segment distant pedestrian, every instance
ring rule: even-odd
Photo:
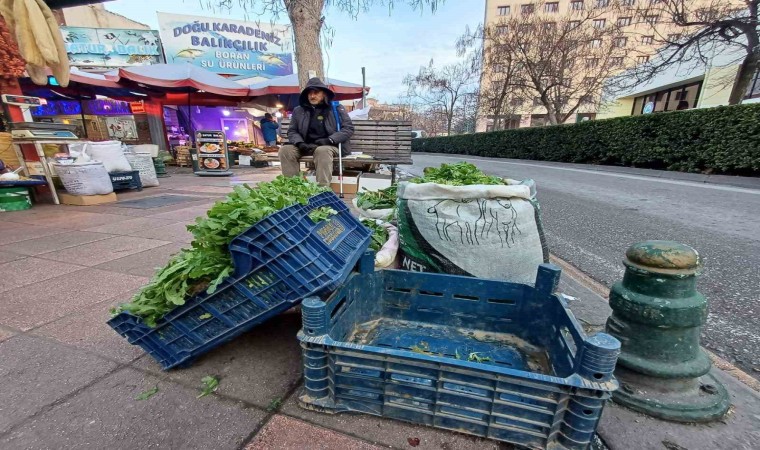
[[[266,113],[264,117],[260,122],[260,124],[266,147],[272,147],[276,146],[277,136],[277,131],[280,125],[279,125],[274,117],[270,113]]]

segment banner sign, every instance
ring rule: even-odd
[[[188,62],[220,74],[270,78],[293,74],[293,46],[289,26],[275,24],[246,22],[226,19],[172,14],[157,12],[159,28],[165,55],[169,63]]]
[[[61,26],[61,30],[70,64],[79,67],[115,67],[136,66],[163,63],[164,59],[162,55],[158,31],[151,30],[70,27]]]

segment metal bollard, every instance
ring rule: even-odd
[[[701,265],[697,251],[686,245],[668,241],[647,241],[635,244],[627,250],[624,262],[626,269],[623,281],[615,284],[610,291],[610,305],[613,311],[607,322],[606,331],[621,342],[621,352],[615,374],[622,387],[612,395],[615,402],[653,417],[680,422],[705,422],[722,417],[729,408],[727,389],[710,373],[711,362],[699,344],[701,326],[705,323],[707,316],[707,301],[696,289],[696,278]]]

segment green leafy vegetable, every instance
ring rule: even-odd
[[[148,390],[141,393],[134,399],[138,400],[146,400],[150,398],[158,392],[159,390],[158,386],[156,386],[151,389]]]
[[[490,357],[480,356],[480,353],[476,352],[471,352],[468,357],[468,361],[473,362],[483,363],[484,362],[490,361],[491,359]]]
[[[325,220],[329,220],[330,217],[339,213],[335,209],[328,207],[321,207],[313,210],[308,214],[309,218],[315,223],[318,223]]]
[[[417,177],[410,180],[411,183],[433,183],[457,186],[472,185],[495,185],[506,184],[506,182],[500,177],[486,175],[473,164],[465,162],[460,162],[453,164],[442,164],[439,168],[429,167],[424,169],[422,177]]]
[[[357,194],[357,207],[367,210],[378,209],[391,209],[396,207],[397,191],[397,185],[393,185],[385,189],[374,191],[361,192]]]
[[[363,225],[370,229],[372,233],[370,244],[370,248],[376,252],[380,250],[385,243],[387,242],[389,237],[387,229],[380,225],[373,219],[362,219],[361,221]]]
[[[266,411],[270,412],[276,410],[282,405],[282,400],[281,398],[277,398],[273,400],[272,400],[268,406]]]
[[[201,393],[196,398],[201,398],[206,396],[216,391],[219,385],[219,380],[212,376],[206,376],[201,379],[202,387]]]
[[[115,314],[124,311],[141,317],[146,325],[153,327],[160,318],[176,307],[184,304],[187,298],[202,292],[213,293],[221,282],[234,271],[228,248],[229,243],[237,236],[265,217],[282,209],[298,203],[307,204],[309,198],[328,189],[297,177],[290,178],[279,176],[273,181],[260,183],[255,187],[240,184],[223,200],[216,203],[210,208],[205,218],[197,218],[194,224],[187,227],[194,237],[190,249],[184,249],[172,258],[166,266],[158,270],[151,280],[131,301],[111,311]]]

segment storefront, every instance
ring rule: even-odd
[[[75,133],[80,138],[94,141],[119,140],[130,145],[152,143],[148,119],[144,105],[142,101],[128,102],[109,99],[97,99],[93,100],[60,100],[48,101],[46,105],[30,109],[34,122],[43,122],[69,124],[76,127]]]

